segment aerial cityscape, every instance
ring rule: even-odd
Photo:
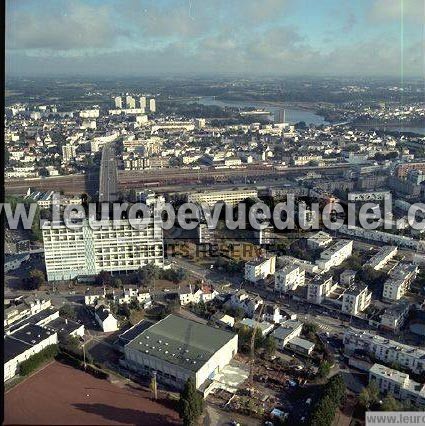
[[[6,60],[4,120],[4,424],[9,425],[267,425],[356,426],[380,424],[425,424],[425,47],[423,38],[425,3],[416,0],[300,1],[280,0],[188,1],[6,0]]]

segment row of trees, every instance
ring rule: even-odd
[[[29,273],[28,277],[23,278],[23,286],[25,290],[37,290],[43,285],[46,283],[45,274],[41,271],[37,269],[32,269]]]
[[[183,281],[187,278],[187,274],[182,268],[163,270],[152,264],[148,264],[137,271],[131,274],[114,277],[107,271],[101,271],[96,278],[95,284],[100,285],[111,285],[118,288],[125,284],[141,284],[147,287],[153,286],[155,280],[167,280],[177,284]]]
[[[261,330],[258,328],[255,329],[254,348],[256,350],[260,348],[264,350],[266,354],[272,356],[275,352],[277,348],[277,344],[275,339],[270,335],[263,337]],[[241,325],[238,331],[238,342],[239,348],[242,352],[249,353],[251,349],[251,341],[254,330],[246,325]]]
[[[381,401],[380,392],[378,387],[375,381],[371,381],[367,387],[363,388],[359,395],[359,404],[367,411],[413,411],[416,409],[411,405],[410,401],[405,401],[401,402],[396,400],[393,396],[389,395],[385,396]]]
[[[341,374],[338,374],[329,379],[323,390],[322,396],[314,408],[311,418],[310,424],[313,426],[328,426],[332,425],[336,412],[336,411],[345,397],[346,387]]]

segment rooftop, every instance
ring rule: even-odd
[[[165,361],[193,371],[198,371],[211,357],[216,352],[223,346],[236,336],[235,334],[215,328],[170,314],[165,318],[145,330],[125,346],[161,359]]]
[[[13,359],[17,356],[21,354],[32,347],[33,346],[29,344],[13,338],[7,335],[4,338],[4,359],[5,363]]]
[[[52,331],[37,325],[29,324],[19,329],[9,336],[20,341],[30,345],[34,345],[39,343],[46,339],[51,335],[55,333]]]

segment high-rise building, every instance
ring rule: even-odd
[[[114,102],[115,100],[115,107],[119,109],[122,109],[122,100],[121,96],[117,96],[119,97],[115,97]]]
[[[131,96],[127,95],[129,96],[126,96],[126,107],[130,109],[132,109],[136,108],[136,103],[135,99]]]
[[[140,108],[145,109],[146,109],[147,103],[146,98],[145,96],[141,96],[140,99]]]
[[[149,106],[150,112],[156,112],[156,102],[154,98],[153,98],[149,100]]]
[[[76,146],[69,144],[62,146],[62,150],[63,162],[67,163],[75,158],[76,154]]]
[[[163,268],[164,262],[163,230],[160,224],[160,200],[152,201],[150,194],[144,201],[151,211],[151,217],[146,219],[146,225],[140,229],[132,226],[128,219],[114,221],[107,219],[91,224],[86,218],[75,222],[80,226],[73,228],[66,227],[63,222],[59,223],[45,222],[42,227],[47,277],[49,281],[73,279],[80,276],[93,276],[98,274],[102,271],[115,272],[135,271],[149,263]]]

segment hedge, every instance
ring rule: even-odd
[[[56,359],[62,362],[84,371],[92,375],[97,378],[102,379],[108,379],[109,374],[94,366],[86,363],[86,367],[84,367],[84,362],[80,359],[62,350],[57,354]]]
[[[52,359],[57,355],[58,351],[58,344],[54,344],[46,347],[42,350],[21,363],[20,362],[19,368],[19,372],[21,376],[25,376],[29,374],[36,369],[42,364],[46,361]]]

